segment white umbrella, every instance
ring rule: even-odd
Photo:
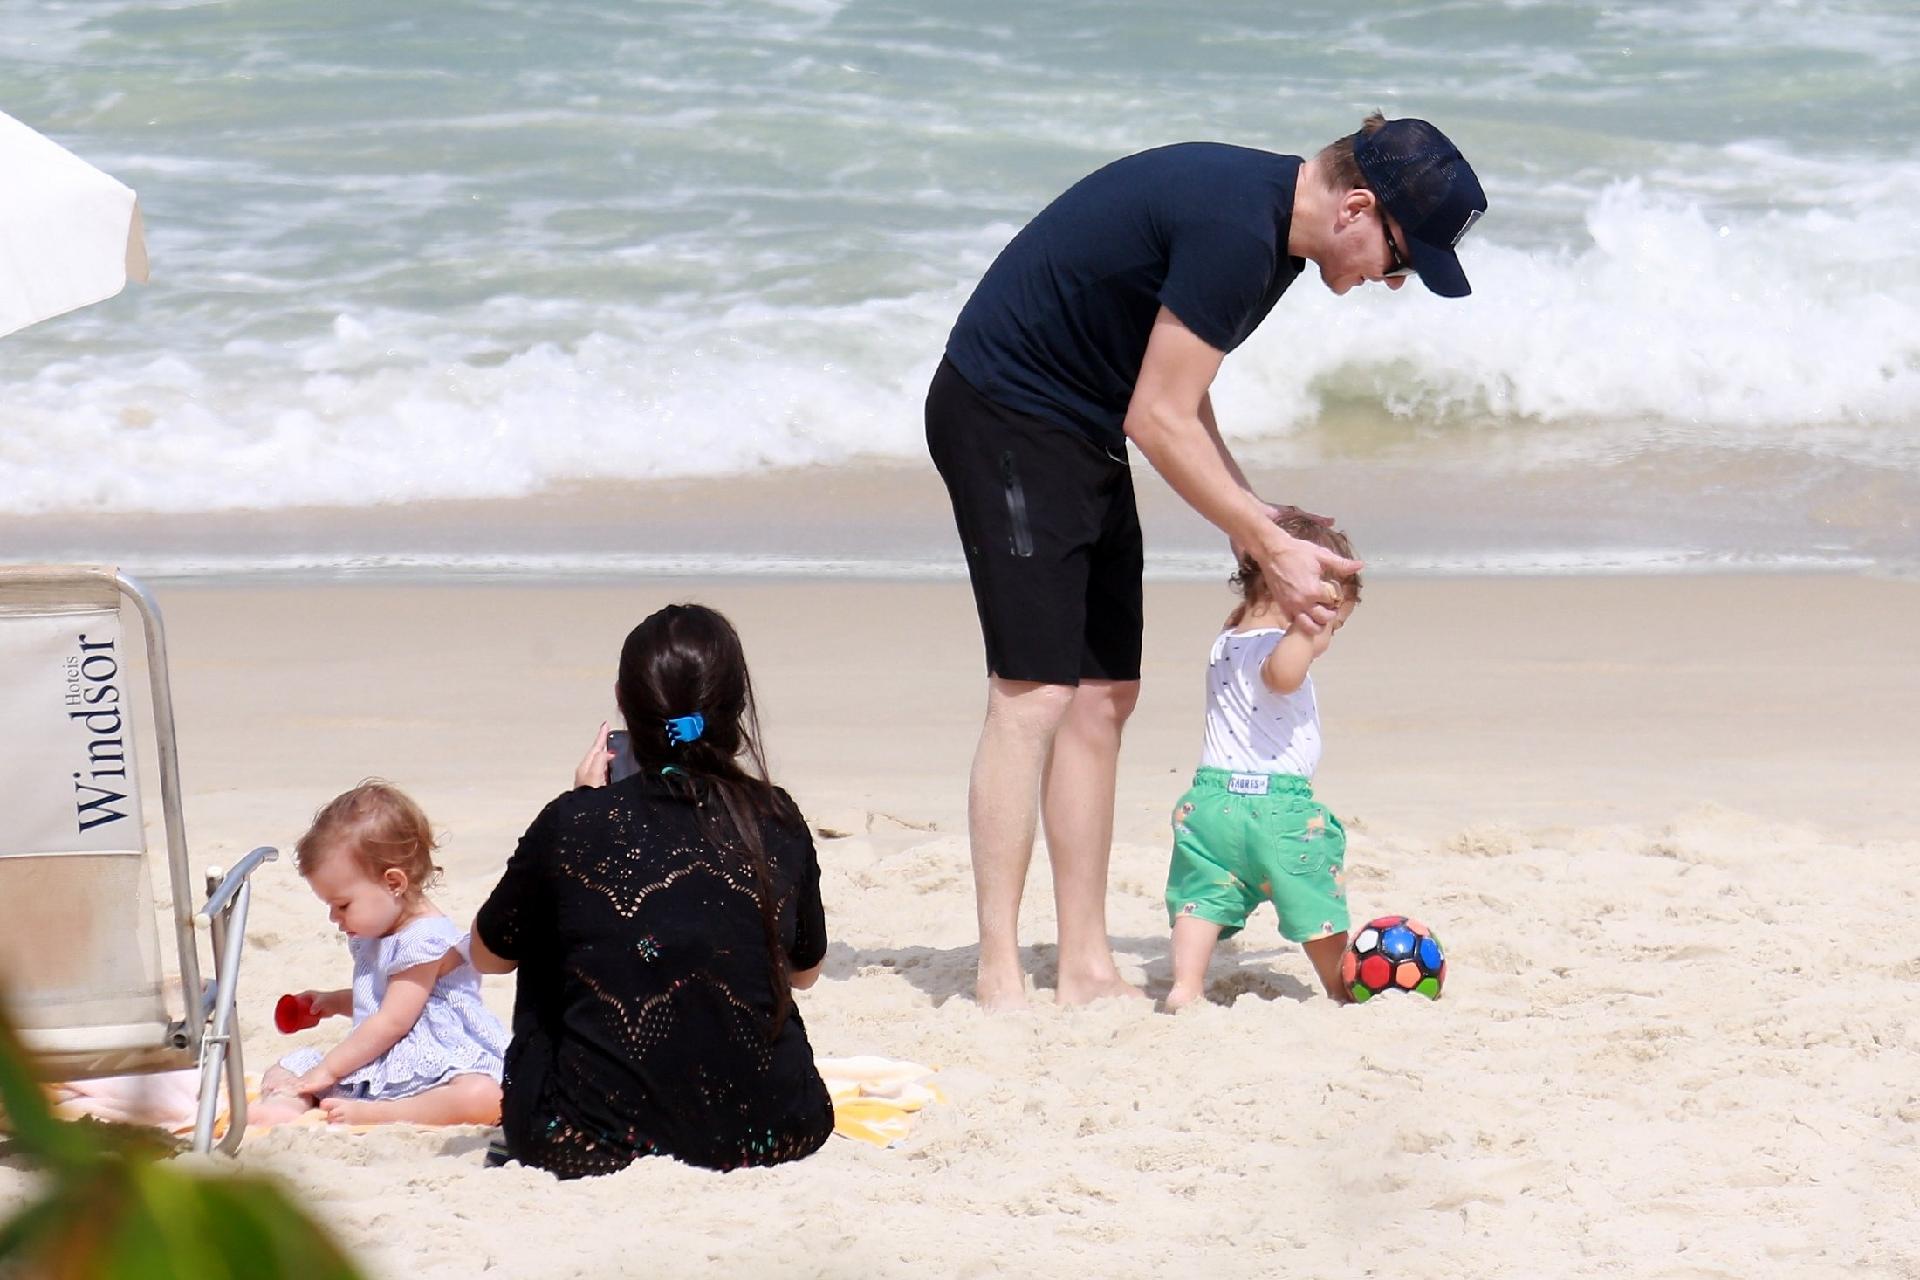
[[[138,199],[132,190],[11,117],[0,112],[0,171],[6,178],[0,193],[0,336],[114,295],[131,279],[145,283],[149,274]]]

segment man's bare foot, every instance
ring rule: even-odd
[[[981,966],[976,972],[976,1001],[984,1009],[994,1011],[1024,1008],[1028,1002],[1024,976],[1016,966],[1011,971],[1002,968]]]
[[[1056,990],[1057,1004],[1064,1006],[1078,1006],[1109,998],[1150,999],[1144,991],[1127,982],[1114,970],[1104,976],[1071,978],[1064,974],[1059,978]]]

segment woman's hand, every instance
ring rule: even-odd
[[[607,747],[609,725],[604,721],[600,726],[592,745],[577,767],[574,776],[575,787],[598,787],[607,785],[612,754]]]

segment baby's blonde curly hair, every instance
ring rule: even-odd
[[[321,806],[307,832],[295,844],[295,865],[302,877],[309,877],[324,859],[336,851],[349,851],[371,878],[380,879],[388,869],[397,869],[407,877],[409,897],[423,893],[442,873],[432,858],[438,842],[423,811],[411,798],[387,781],[369,779]]]

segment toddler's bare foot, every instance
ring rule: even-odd
[[[382,1104],[366,1100],[331,1097],[321,1100],[320,1106],[330,1124],[364,1124],[379,1123],[388,1118],[382,1114]]]
[[[1183,1008],[1202,999],[1203,993],[1198,987],[1187,989],[1175,986],[1165,997],[1164,1008],[1167,1013],[1176,1013]]]

